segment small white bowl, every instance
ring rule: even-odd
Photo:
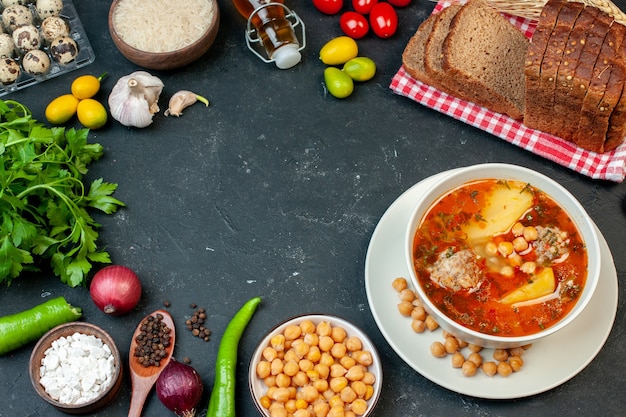
[[[555,181],[544,175],[526,168],[510,164],[488,163],[461,168],[451,171],[424,193],[416,204],[408,224],[405,235],[405,257],[409,271],[410,278],[425,309],[443,329],[463,340],[487,348],[509,348],[527,345],[537,341],[562,329],[575,320],[588,304],[596,288],[600,273],[600,247],[595,225],[585,210],[572,194]],[[586,281],[583,291],[572,310],[557,323],[531,335],[506,337],[482,333],[464,326],[451,319],[434,305],[426,295],[416,275],[413,263],[413,246],[415,233],[423,217],[434,202],[452,190],[469,182],[482,179],[516,180],[529,184],[547,194],[565,210],[577,226],[587,250],[588,266]]]
[[[270,346],[270,342],[273,337],[284,332],[287,327],[293,325],[298,325],[304,321],[309,320],[316,325],[323,321],[327,322],[333,327],[339,326],[347,332],[347,337],[356,336],[361,340],[363,346],[362,350],[370,351],[374,362],[368,367],[368,371],[372,373],[375,377],[374,390],[373,394],[367,401],[367,411],[361,417],[366,417],[372,414],[380,395],[382,388],[382,380],[383,376],[381,360],[373,343],[365,333],[353,324],[341,318],[335,316],[322,314],[310,314],[295,317],[280,323],[270,331],[262,340],[255,351],[251,359],[249,369],[249,388],[255,404],[260,414],[266,417],[270,417],[269,409],[264,408],[260,403],[260,399],[267,393],[267,388],[263,380],[258,377],[256,371],[258,363],[262,360],[263,351],[266,347]]]

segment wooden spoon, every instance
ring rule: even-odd
[[[138,326],[133,335],[130,347],[129,358],[129,366],[131,375],[132,393],[130,407],[128,417],[140,417],[147,397],[158,378],[160,374],[169,362],[173,353],[175,341],[175,328],[173,320],[170,314],[163,310],[157,310],[144,318]],[[160,361],[160,367],[152,366],[146,367],[138,362],[138,358],[134,356],[137,345],[136,336],[141,333],[141,327],[144,320],[151,316],[156,317],[158,313],[163,316],[162,321],[165,325],[171,329],[170,336],[170,345],[166,348],[167,356]]]

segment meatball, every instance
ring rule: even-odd
[[[51,43],[55,39],[62,36],[68,36],[70,32],[70,28],[68,23],[60,16],[51,16],[46,18],[42,21],[40,29],[44,39],[47,43]]]
[[[569,243],[568,234],[562,231],[557,227],[549,227],[537,226],[537,238],[532,244],[537,256],[537,264],[547,264],[555,261],[569,253]]]
[[[22,66],[25,72],[31,75],[37,76],[45,74],[49,72],[50,68],[50,59],[44,51],[40,50],[32,50],[25,54],[22,60]]]
[[[2,13],[2,21],[5,28],[10,32],[14,30],[19,26],[33,23],[33,17],[31,12],[26,6],[20,5],[13,5],[4,9]]]
[[[429,269],[431,280],[441,286],[446,287],[454,291],[465,290],[475,290],[479,288],[483,278],[482,270],[478,264],[477,257],[471,249],[466,249],[455,252],[449,250],[440,253],[435,263]]]
[[[12,36],[14,42],[17,49],[23,52],[39,49],[41,45],[41,41],[38,29],[33,25],[23,25],[17,27],[13,32]]]
[[[0,83],[5,84],[5,85],[14,83],[20,77],[21,71],[19,64],[15,60],[11,58],[2,58],[0,61]]]
[[[78,47],[75,41],[71,37],[65,36],[54,39],[50,46],[50,52],[53,59],[61,64],[66,64],[73,61],[77,57],[78,53]]]
[[[63,0],[37,0],[36,7],[37,13],[42,20],[50,16],[58,16],[61,12],[63,8]]]

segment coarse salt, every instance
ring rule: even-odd
[[[45,351],[40,368],[40,383],[51,398],[61,403],[73,405],[86,403],[96,398],[106,390],[111,384],[115,370],[114,357],[109,347],[98,337],[77,332],[69,336],[60,338],[51,343],[51,347]]]

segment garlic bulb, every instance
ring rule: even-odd
[[[112,89],[108,99],[108,103],[110,108],[111,116],[125,126],[132,126],[140,128],[146,127],[152,123],[153,115],[159,111],[158,100],[164,86],[163,82],[158,78],[144,71],[137,71],[120,78]]]
[[[168,109],[164,113],[165,116],[172,115],[178,117],[182,114],[182,110],[192,105],[197,101],[201,101],[207,106],[209,105],[209,101],[204,97],[198,95],[190,91],[184,90],[180,90],[173,95],[170,99]]]

